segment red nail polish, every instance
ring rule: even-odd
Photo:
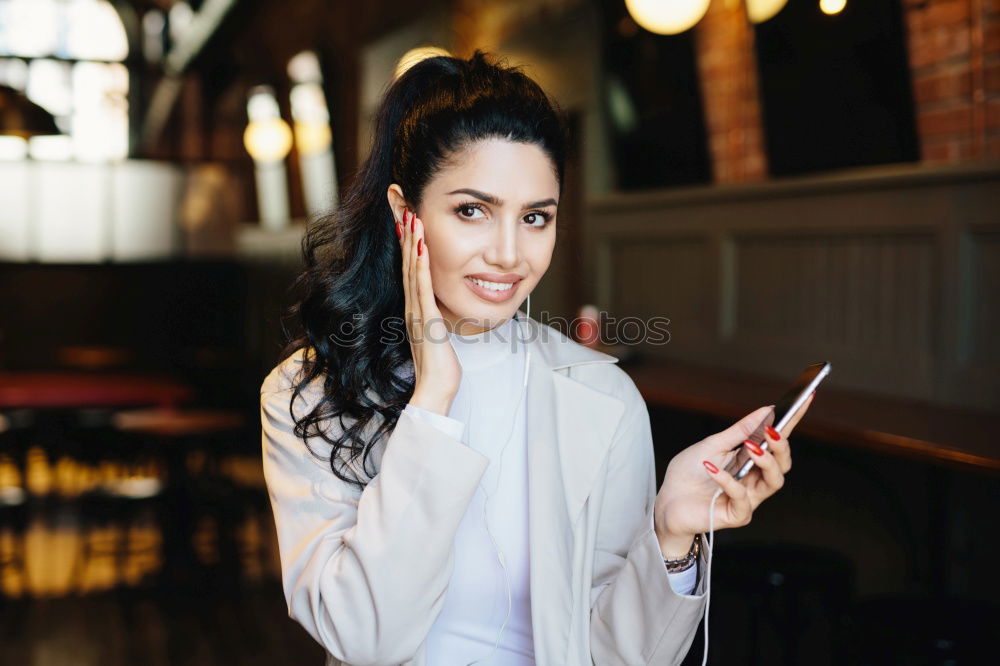
[[[402,235],[403,235],[400,223],[401,222],[397,221],[395,223],[395,227],[397,235],[399,239],[402,239]]]
[[[763,455],[763,449],[758,445],[750,440],[744,440],[743,444],[752,452],[756,455],[760,456]]]
[[[719,471],[715,465],[709,461],[705,460],[703,464],[710,473],[715,474]]]
[[[410,222],[411,232],[415,232],[415,221],[416,217],[413,213],[410,218]]]
[[[422,239],[418,239],[417,248],[417,250],[418,256],[422,255],[422,240],[424,239],[420,238]]]
[[[769,425],[765,425],[765,430],[768,436],[772,439],[776,441],[780,439],[780,434],[773,427]]]

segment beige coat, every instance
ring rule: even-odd
[[[535,656],[538,666],[676,665],[687,653],[704,609],[703,574],[693,597],[673,592],[653,528],[652,510],[658,486],[647,406],[629,376],[615,364],[617,358],[580,345],[550,327],[529,319],[531,359],[528,392],[530,587]],[[454,563],[453,538],[489,462],[486,456],[404,411],[391,435],[371,452],[379,471],[362,493],[342,482],[292,434],[289,379],[301,364],[301,351],[275,368],[261,384],[264,469],[277,528],[284,591],[290,615],[327,649],[327,666],[465,666],[427,663],[425,639],[442,606]],[[295,405],[295,417],[302,417],[318,395],[318,382]],[[316,451],[328,454],[328,444],[310,441]]]

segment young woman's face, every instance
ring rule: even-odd
[[[463,335],[475,334],[491,328],[512,317],[549,267],[556,239],[556,219],[559,185],[551,160],[538,145],[498,139],[478,141],[458,153],[426,186],[417,215],[424,224],[432,282],[439,310],[454,332]],[[485,280],[488,284],[476,283],[476,279]]]

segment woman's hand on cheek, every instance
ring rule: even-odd
[[[790,433],[813,400],[811,396],[784,429],[784,433],[771,429],[766,433],[768,450],[745,443],[773,408],[766,406],[755,410],[725,430],[714,434],[684,449],[671,460],[656,498],[654,517],[656,534],[666,557],[683,557],[695,534],[709,532],[709,503],[718,488],[724,492],[716,499],[714,523],[715,530],[743,526],[750,522],[755,509],[783,486],[785,473],[791,468],[790,446],[785,433]],[[742,481],[737,481],[724,468],[736,454],[735,447],[746,448],[754,465]]]
[[[397,234],[401,243],[402,273],[405,301],[405,319],[414,365],[415,385],[410,404],[446,415],[459,386],[461,378],[461,367],[447,334],[448,329],[436,303],[429,266],[428,249],[424,242],[424,226],[414,212],[404,207],[402,223],[397,222]]]

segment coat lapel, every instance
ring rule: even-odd
[[[581,603],[574,577],[583,573],[573,570],[578,564],[573,552],[578,518],[596,480],[625,407],[622,401],[568,377],[568,368],[585,363],[618,362],[616,357],[579,345],[554,329],[534,321],[518,310],[518,318],[526,321],[529,334],[528,347],[531,351],[527,397],[529,518],[531,607],[536,661],[540,664],[565,664],[574,609]]]

